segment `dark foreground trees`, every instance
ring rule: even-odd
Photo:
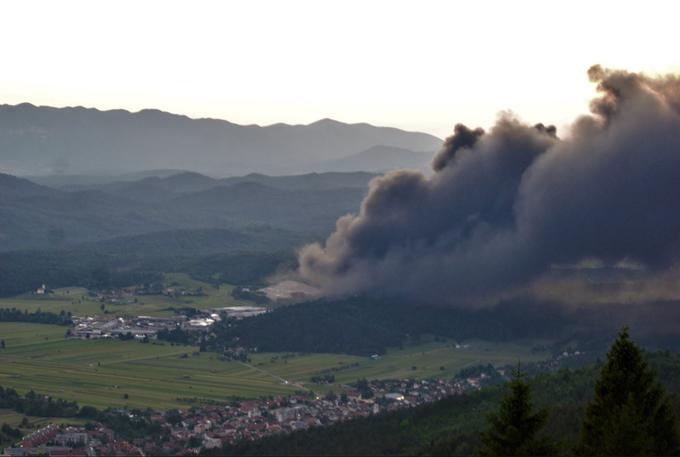
[[[607,360],[596,383],[594,399],[588,405],[582,428],[580,442],[576,450],[581,455],[623,456],[646,455],[680,455],[680,440],[676,417],[666,393],[657,380],[656,376],[644,358],[642,351],[629,339],[628,328],[623,328],[607,355]]]
[[[522,378],[522,374],[518,368],[508,386],[509,391],[502,400],[498,412],[492,414],[488,417],[489,427],[482,435],[482,442],[481,455],[486,456],[542,456],[554,453],[554,446],[544,437],[538,436],[547,419],[548,412],[544,409],[533,413],[530,387]]]
[[[611,347],[595,385],[594,397],[587,405],[581,428],[581,434],[574,450],[578,455],[595,456],[625,456],[680,455],[680,436],[676,416],[670,401],[654,372],[649,366],[642,351],[630,340],[627,328],[623,328]],[[490,456],[503,455],[548,455],[557,453],[556,447],[545,439],[540,437],[540,432],[547,420],[547,411],[532,412],[530,386],[516,375],[509,385],[509,393],[502,399],[499,411],[489,417],[489,429],[481,435],[481,454]]]

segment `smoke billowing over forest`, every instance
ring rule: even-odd
[[[432,161],[434,174],[428,177],[416,171],[396,171],[374,179],[358,214],[342,216],[324,245],[310,244],[299,253],[299,277],[331,296],[378,291],[383,295],[418,299],[430,303],[475,305],[492,303],[500,297],[529,292],[536,295],[557,290],[564,296],[579,297],[585,302],[603,299],[602,289],[613,302],[635,290],[634,299],[640,302],[680,297],[676,271],[680,258],[680,181],[676,180],[680,164],[680,79],[672,75],[655,77],[594,66],[587,73],[600,94],[591,103],[591,113],[578,118],[564,137],[552,126],[526,124],[513,115],[504,112],[488,132],[459,124]],[[616,271],[624,279],[611,282],[592,295],[592,281],[583,281],[581,271]]]

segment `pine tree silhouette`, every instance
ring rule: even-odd
[[[546,438],[541,438],[537,436],[547,419],[547,409],[532,413],[531,394],[530,386],[522,378],[522,374],[519,368],[513,374],[513,378],[509,384],[509,393],[503,398],[498,412],[488,416],[489,427],[481,436],[482,442],[481,455],[486,456],[530,456],[549,455],[555,453],[555,446]]]
[[[607,360],[596,383],[594,399],[588,405],[582,428],[580,442],[575,451],[580,455],[617,456],[650,455],[678,455],[680,451],[680,437],[678,433],[677,420],[669,400],[654,373],[648,365],[641,350],[629,339],[628,329],[624,327],[619,333],[617,338],[607,355]]]

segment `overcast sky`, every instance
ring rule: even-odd
[[[54,1],[10,0],[0,3],[1,28],[0,102],[130,109],[155,108],[196,117],[216,117],[243,124],[308,123],[327,116],[346,122],[366,122],[424,131],[445,137],[457,121],[488,128],[500,110],[512,110],[529,122],[553,123],[562,126],[586,110],[593,90],[585,75],[591,63],[653,73],[680,71],[679,33],[680,2],[562,1],[550,2],[358,1],[144,1]]]

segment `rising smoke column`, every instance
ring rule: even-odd
[[[637,262],[653,273],[665,273],[680,260],[680,81],[672,76],[652,78],[639,74],[593,67],[588,72],[601,95],[591,103],[592,114],[576,120],[567,139],[557,139],[555,127],[542,125],[528,126],[509,114],[503,114],[488,133],[459,124],[433,160],[434,174],[428,178],[418,172],[398,171],[374,179],[358,215],[347,215],[338,220],[335,231],[324,243],[305,246],[299,253],[299,277],[330,295],[369,293],[416,299],[430,303],[469,304],[481,303],[526,287],[549,271],[552,265],[575,263],[587,259],[598,259],[610,265],[620,261]]]

